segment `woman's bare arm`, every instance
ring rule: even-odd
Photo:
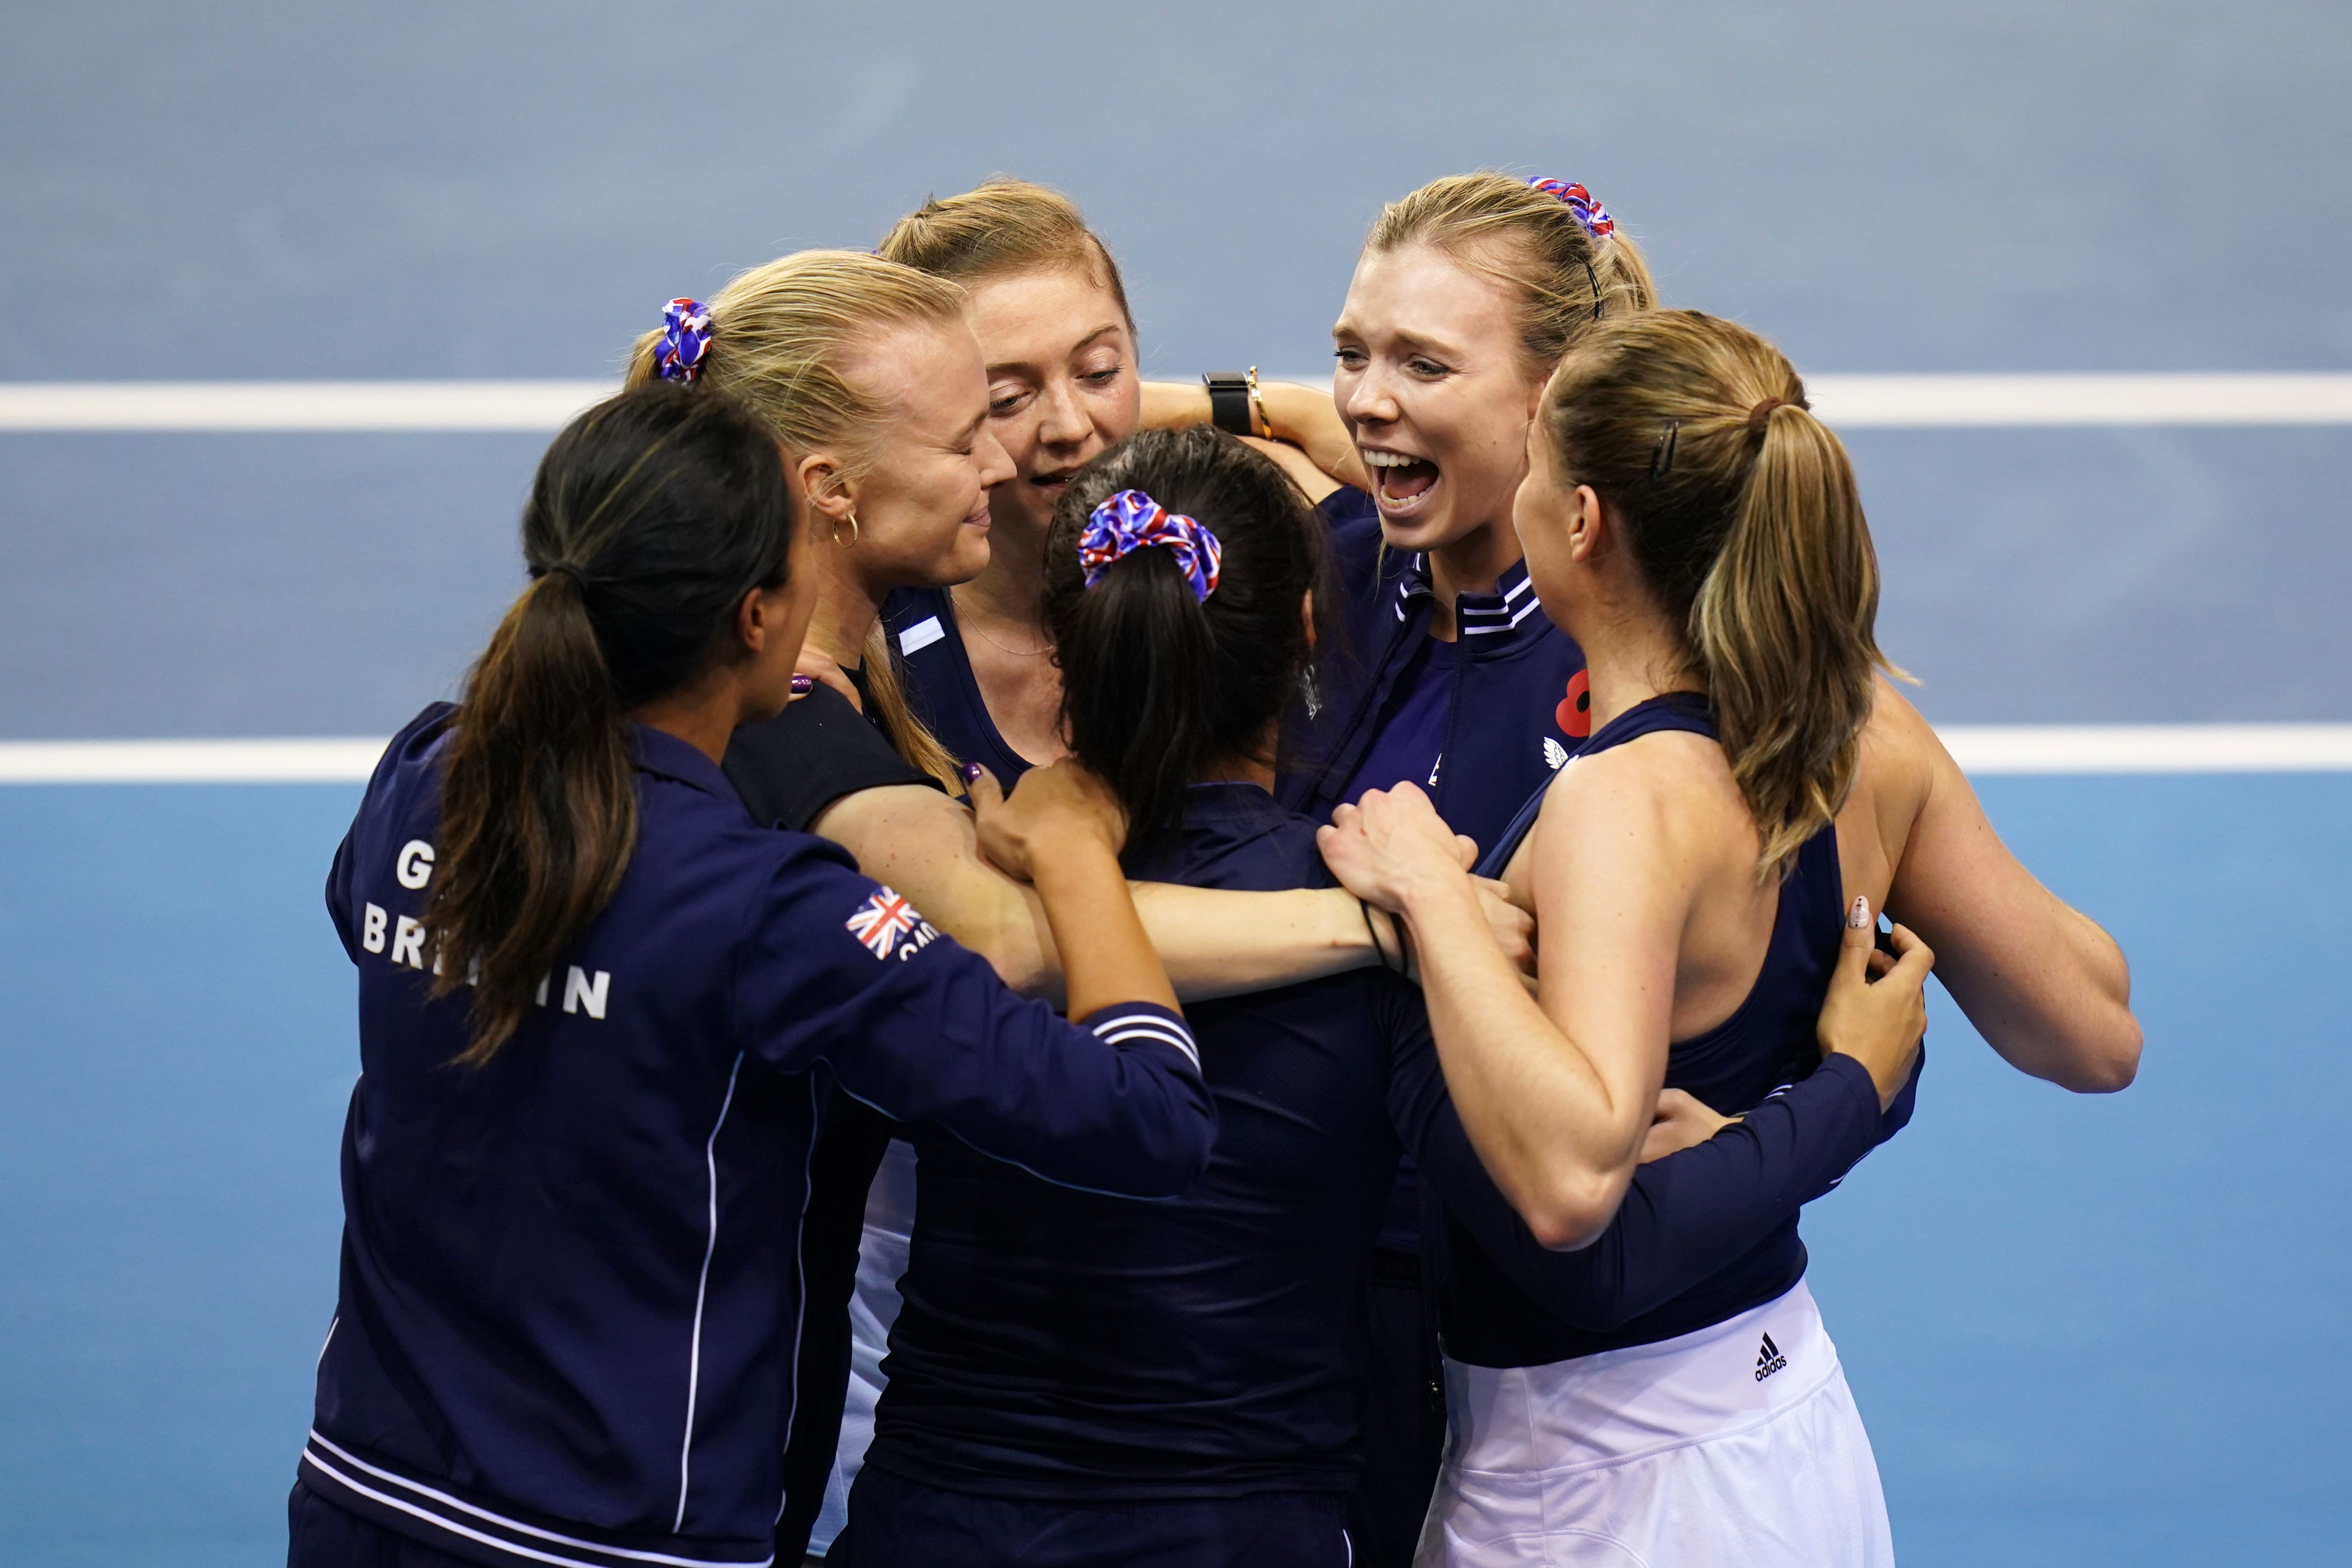
[[[846,795],[822,812],[813,830],[849,849],[866,873],[905,894],[933,925],[987,958],[1013,989],[1062,1001],[1062,967],[1045,914],[1034,890],[1013,880],[980,856],[971,813],[937,790],[923,786],[891,786]],[[1182,1000],[1198,1001],[1296,982],[1380,962],[1360,903],[1340,888],[1244,893],[1156,883],[1133,883],[1134,904]],[[1517,956],[1527,954],[1528,924],[1491,898],[1483,906],[1491,931]]]
[[[1273,440],[1301,451],[1315,469],[1340,484],[1369,490],[1370,483],[1328,390],[1280,382],[1263,382],[1259,392]],[[1145,382],[1141,384],[1141,424],[1146,428],[1176,428],[1210,422],[1213,413],[1207,390],[1200,383]],[[1322,498],[1310,488],[1311,498]]]
[[[2076,1092],[2110,1092],[2126,1087],[2137,1074],[2142,1032],[2129,1009],[2129,969],[2119,946],[2099,925],[2045,889],[2000,841],[1958,765],[1916,710],[1883,681],[1864,750],[1864,785],[1915,803],[1908,823],[1887,822],[1895,871],[1886,908],[1934,946],[1938,975],[1972,1025],[2014,1067]]]
[[[1327,859],[1353,891],[1404,909],[1417,946],[1431,1029],[1454,1110],[1489,1176],[1542,1246],[1571,1250],[1607,1229],[1643,1154],[1660,1152],[1652,1130],[1675,1020],[1677,971],[1685,932],[1701,889],[1725,873],[1713,830],[1679,793],[1676,778],[1689,759],[1670,747],[1618,751],[1562,774],[1552,786],[1527,851],[1540,929],[1540,1001],[1528,1000],[1467,919],[1463,877],[1445,874],[1443,826],[1419,791],[1369,792],[1359,810],[1340,812],[1322,837]],[[1822,1048],[1861,1059],[1886,1105],[1910,1073],[1924,1021],[1921,991],[1934,955],[1907,931],[1898,927],[1899,964],[1873,965],[1867,903],[1858,905],[1821,1020]]]
[[[1279,440],[1253,438],[1244,438],[1244,444],[1261,452],[1280,466],[1310,501],[1319,503],[1341,487],[1340,483],[1325,473],[1302,449]]]
[[[1353,891],[1403,912],[1414,940],[1433,1032],[1457,1113],[1489,1174],[1542,1245],[1561,1249],[1587,1244],[1608,1227],[1639,1160],[1664,1075],[1680,940],[1691,900],[1690,878],[1675,856],[1659,852],[1672,836],[1646,759],[1628,752],[1555,785],[1534,832],[1540,998],[1528,997],[1509,963],[1486,936],[1470,879],[1449,856],[1450,836],[1420,790],[1370,791],[1322,834],[1326,858]]]
[[[980,769],[970,788],[976,813],[975,830],[992,860],[1017,867],[1039,896],[1065,963],[1066,1009],[1071,1019],[1083,1020],[1104,1008],[1135,1000],[1177,1008],[1171,983],[1135,910],[1118,857],[1125,826],[1115,800],[1100,779],[1067,758],[1025,774],[1012,798],[1003,797],[992,776]]]

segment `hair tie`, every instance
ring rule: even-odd
[[[1554,197],[1566,204],[1589,237],[1596,241],[1605,240],[1613,234],[1614,223],[1606,210],[1581,183],[1569,183],[1548,178],[1530,178],[1527,183],[1530,188]]]
[[[583,569],[567,561],[557,561],[542,567],[537,576],[542,578],[559,576],[570,579],[579,590],[584,592],[589,586],[589,580]]]
[[[1748,433],[1753,436],[1761,437],[1767,434],[1772,412],[1781,406],[1798,406],[1780,397],[1770,396],[1757,402],[1748,412],[1746,423]]]
[[[1192,517],[1169,513],[1143,491],[1126,488],[1114,494],[1092,510],[1076,547],[1086,589],[1095,588],[1110,566],[1139,548],[1164,548],[1171,551],[1197,601],[1204,601],[1218,587],[1222,547],[1213,532]]]
[[[715,335],[708,309],[697,300],[682,298],[670,299],[664,308],[665,331],[656,351],[656,375],[661,379],[692,382]]]

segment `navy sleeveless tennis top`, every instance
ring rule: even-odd
[[[1605,1331],[1576,1326],[1566,1319],[1603,1321],[1567,1301],[1542,1305],[1514,1284],[1457,1222],[1424,1211],[1424,1232],[1435,1271],[1445,1350],[1457,1360],[1487,1366],[1537,1365],[1696,1332],[1782,1294],[1802,1277],[1807,1259],[1793,1214],[1698,1284],[1648,1312]],[[1811,1075],[1820,1062],[1817,1018],[1837,960],[1843,927],[1843,885],[1833,822],[1804,842],[1782,887],[1768,952],[1748,996],[1724,1023],[1670,1047],[1664,1081],[1727,1114],[1744,1113],[1780,1088]],[[1697,694],[1672,693],[1649,699],[1609,722],[1578,751],[1580,760],[1651,733],[1672,730],[1717,735],[1706,697]],[[1482,873],[1497,875],[1531,826],[1542,798],[1538,791],[1481,865]]]

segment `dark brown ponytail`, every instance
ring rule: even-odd
[[[1836,816],[1853,785],[1876,668],[1899,675],[1874,639],[1880,578],[1851,465],[1838,439],[1811,413],[1801,381],[1780,351],[1744,327],[1694,312],[1671,310],[1601,325],[1568,355],[1550,382],[1541,417],[1559,486],[1590,485],[1610,507],[1644,578],[1681,632],[1692,670],[1707,687],[1727,762],[1762,835],[1761,873],[1783,873],[1804,841]]]
[[[1326,526],[1304,496],[1272,460],[1209,425],[1142,432],[1100,455],[1076,476],[1059,502],[1048,534],[1042,606],[1062,674],[1064,718],[1074,755],[1110,786],[1129,812],[1130,846],[1181,821],[1185,790],[1213,767],[1242,760],[1275,761],[1260,753],[1279,716],[1301,689],[1312,652],[1300,610],[1311,590],[1319,611],[1337,601],[1326,589]],[[1140,490],[1169,513],[1192,517],[1218,538],[1223,565],[1214,591],[1199,600],[1170,549],[1137,548],[1109,565],[1093,589],[1086,587],[1076,545],[1093,510],[1114,494]]]
[[[631,711],[688,685],[730,653],[735,612],[749,591],[782,585],[793,523],[780,451],[760,423],[719,394],[659,382],[630,390],[583,414],[558,437],[541,464],[522,520],[522,549],[534,580],[510,608],[468,677],[444,774],[439,849],[425,922],[436,941],[436,996],[472,984],[470,1043],[458,1063],[487,1063],[527,1019],[558,959],[612,900],[627,871],[638,828]]]

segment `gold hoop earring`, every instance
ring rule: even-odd
[[[853,511],[848,514],[847,519],[852,526],[852,538],[847,546],[843,546],[838,537],[838,522],[833,524],[832,534],[834,541],[838,548],[853,548],[859,542],[860,531],[856,515]]]

